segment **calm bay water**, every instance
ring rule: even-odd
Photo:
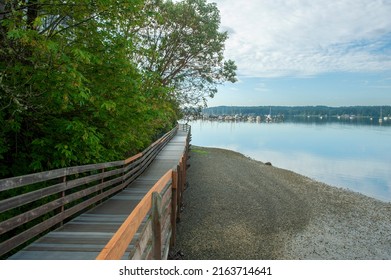
[[[270,162],[275,166],[293,171],[322,182],[338,187],[347,188],[387,202],[391,202],[391,125],[380,125],[374,121],[373,125],[358,123],[325,122],[319,123],[288,121],[281,123],[227,122],[197,120],[189,123],[192,127],[192,144],[198,146],[215,147],[233,150],[260,161],[265,162]]]

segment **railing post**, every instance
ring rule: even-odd
[[[122,166],[121,167],[123,170],[121,177],[122,176],[121,186],[122,184],[122,189],[125,189],[126,188],[125,184],[126,178],[126,171],[125,171],[127,166],[128,166],[129,163],[128,162],[127,164],[125,159],[124,162]]]
[[[65,209],[64,206],[64,201],[61,206],[61,213],[63,213]],[[63,183],[65,183],[66,185],[67,176],[66,174],[63,178]],[[65,193],[64,189],[61,193],[61,198],[64,198],[65,197]],[[60,225],[61,226],[63,226],[63,220],[61,220]]]
[[[105,168],[102,168],[101,171],[101,173],[104,173],[105,172]],[[103,188],[101,188],[99,192],[101,195],[103,192]],[[101,179],[101,184],[105,183],[104,182],[104,178]],[[98,202],[101,203],[102,203],[103,200],[102,199]]]
[[[171,227],[172,233],[170,243],[170,247],[171,247],[175,246],[176,240],[176,232],[177,212],[178,203],[177,205],[178,188],[178,166],[176,166],[172,171],[172,200],[171,219]]]
[[[152,195],[152,241],[153,259],[157,260],[161,260],[162,256],[162,248],[161,227],[161,201],[162,199],[160,194],[156,192],[153,192]]]
[[[187,159],[188,155],[186,151],[183,155],[183,161],[182,159],[183,165],[183,192],[185,189],[186,184],[187,172]]]
[[[183,179],[182,175],[183,171],[183,163],[181,158],[178,168],[178,175],[177,182],[178,180],[177,187],[177,219],[178,223],[180,220],[180,216],[182,199],[182,194],[183,190],[182,189]]]

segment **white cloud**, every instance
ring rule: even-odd
[[[270,91],[267,87],[265,83],[258,83],[254,89],[256,91],[262,92],[266,92]]]
[[[221,24],[223,29],[229,32],[230,37],[226,43],[226,56],[236,61],[241,75],[260,77],[267,77],[293,75],[298,76],[315,75],[321,73],[335,71],[345,71],[354,72],[391,70],[391,52],[389,48],[391,37],[391,1],[371,0],[332,0],[328,1],[318,0],[248,0],[244,1],[230,0],[216,0],[221,13]]]

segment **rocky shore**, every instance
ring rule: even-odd
[[[295,259],[338,259],[391,259],[391,203],[382,202],[351,191],[333,187],[317,182],[293,172],[281,169],[253,160],[233,151],[192,146],[189,170],[187,174],[189,186],[184,195],[185,207],[178,225],[176,250],[182,250],[185,259],[268,259],[272,260]]]

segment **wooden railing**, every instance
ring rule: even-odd
[[[5,179],[0,180],[0,225],[0,257],[3,256],[41,234],[61,225],[68,220],[108,198],[125,188],[145,170],[164,146],[177,132],[179,125],[142,152],[125,160],[65,168]]]
[[[96,259],[99,260],[112,260],[123,259],[127,249],[130,248],[130,254],[125,258],[132,259],[167,259],[170,247],[175,246],[176,234],[176,224],[180,217],[183,194],[186,183],[186,171],[188,154],[190,137],[190,126],[185,125],[181,125],[181,128],[188,131],[186,147],[181,157],[180,163],[158,180],[158,181],[143,198],[100,253]],[[139,234],[136,239],[135,235],[138,231]]]

